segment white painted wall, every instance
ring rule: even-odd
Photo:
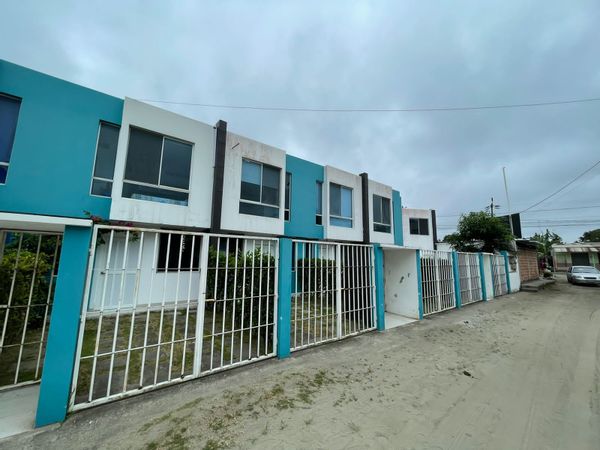
[[[520,278],[520,270],[519,261],[515,253],[515,257],[514,259],[516,262],[516,271],[512,272],[510,272],[510,258],[509,261],[509,276],[511,292],[516,292],[520,290],[521,281]]]
[[[494,298],[493,291],[493,283],[491,263],[491,258],[494,256],[490,254],[483,254],[483,263],[485,280],[486,292],[486,296],[488,301]]]
[[[267,145],[233,133],[227,132],[222,206],[221,227],[224,230],[257,234],[284,235],[284,222],[283,218],[284,210],[285,186],[285,151]],[[281,168],[280,179],[280,189],[279,218],[272,218],[243,214],[239,214],[239,206],[241,190],[241,182],[242,162],[244,158]]]
[[[325,166],[325,177],[323,189],[323,205],[324,235],[325,239],[348,241],[362,241],[363,237],[362,208],[362,180],[360,176],[329,166]],[[353,207],[352,228],[333,226],[329,224],[329,191],[330,183],[334,183],[347,187],[352,188],[353,192],[352,197]]]
[[[394,228],[393,208],[392,197],[392,187],[375,181],[369,180],[369,209],[371,242],[386,244],[394,244],[394,236],[393,232]],[[382,197],[390,199],[390,206],[391,226],[390,233],[378,232],[374,230],[373,217],[373,195],[378,195]]]
[[[416,251],[407,249],[397,250],[388,250],[384,249],[384,275],[385,311],[411,318],[419,319],[418,278],[416,260]]]
[[[129,239],[127,246],[127,260],[123,271],[123,258],[126,240],[124,233],[115,233],[112,248],[109,269],[106,271],[109,243],[108,237],[105,243],[98,244],[96,248],[95,264],[93,270],[88,310],[95,311],[100,310],[106,279],[106,291],[104,297],[104,309],[116,309],[120,302],[120,307],[130,307],[135,305],[160,305],[164,299],[166,304],[186,302],[188,298],[193,302],[197,302],[199,295],[199,271],[181,271],[179,275],[175,272],[166,272],[153,269],[156,265],[159,242],[155,243],[156,233],[144,233],[140,268],[137,272],[140,243],[140,239],[136,240]],[[123,283],[123,289],[121,295],[121,283]]]
[[[432,217],[431,210],[427,209],[402,208],[402,218],[404,246],[415,248],[433,250],[434,248],[432,222]],[[429,222],[429,235],[416,235],[410,234],[410,228],[409,219],[411,218],[426,218]]]
[[[131,221],[142,223],[206,228],[210,227],[215,140],[215,128],[209,125],[126,97],[124,105],[123,116],[116,159],[110,215],[111,220]],[[130,125],[193,143],[190,179],[190,192],[187,206],[175,205],[121,197],[126,160]]]

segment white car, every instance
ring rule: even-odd
[[[593,285],[600,286],[600,271],[594,267],[590,266],[573,266],[568,269],[567,274],[567,282],[574,284],[580,284]]]

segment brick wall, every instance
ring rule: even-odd
[[[537,279],[540,277],[539,270],[537,258],[537,251],[532,249],[519,249],[517,254],[519,261],[520,276],[521,282]]]

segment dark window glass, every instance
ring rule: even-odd
[[[382,208],[381,197],[376,195],[373,195],[373,221],[376,223],[381,223],[382,221]]]
[[[189,190],[190,168],[191,164],[192,146],[189,144],[165,138],[164,142],[160,180],[160,185]]]
[[[112,182],[108,181],[94,179],[92,182],[92,188],[91,193],[94,195],[109,197],[111,196],[112,188]]]
[[[322,182],[317,180],[316,185],[316,194],[317,198],[316,199],[317,203],[316,212],[317,215],[322,215]]]
[[[418,235],[419,233],[419,220],[414,218],[410,218],[409,220],[410,234]]]
[[[156,202],[184,206],[188,204],[188,193],[159,188],[133,184],[125,182],[123,185],[123,197],[139,200],[155,201]]]
[[[0,163],[9,163],[12,151],[16,130],[17,123],[21,102],[21,100],[16,98],[0,95]]]
[[[280,169],[271,166],[263,165],[263,176],[262,195],[261,202],[266,204],[278,206],[279,204],[279,183]]]
[[[341,216],[341,186],[334,184],[330,184],[330,215]]]
[[[330,183],[330,225],[352,228],[352,189],[332,183]]]
[[[135,128],[131,128],[130,132],[127,159],[125,171],[125,179],[128,180],[158,185],[159,181],[159,177],[163,136]]]
[[[391,232],[390,207],[390,199],[382,197],[378,195],[373,195],[373,225],[374,231],[383,232],[387,233]]]
[[[250,203],[244,202],[240,202],[239,209],[239,213],[246,214],[266,217],[275,218],[279,218],[279,208],[260,204]]]
[[[285,193],[285,209],[290,209],[290,200],[291,180],[291,173],[287,172],[286,172]]]
[[[93,176],[110,180],[113,180],[115,162],[117,151],[119,132],[119,127],[117,126],[101,122],[100,127],[96,152],[96,157]]]
[[[382,223],[391,225],[391,204],[390,199],[386,198],[382,198]]]
[[[8,167],[9,166],[6,166],[0,165],[0,183],[5,183],[7,175]]]
[[[322,225],[322,215],[317,215],[316,218],[316,225]]]
[[[429,223],[428,219],[419,219],[419,230],[421,235],[429,235]]]
[[[247,160],[243,160],[242,165],[241,199],[252,201],[260,202],[261,188],[261,165]]]
[[[190,235],[171,234],[169,239],[169,234],[163,233],[160,235],[157,268],[160,271],[172,271],[183,270],[187,271],[194,270],[198,270],[199,266],[199,260],[201,239],[198,236],[194,237]],[[179,267],[180,256],[181,252],[181,264]]]

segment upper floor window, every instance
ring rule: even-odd
[[[240,213],[275,218],[279,218],[280,192],[280,169],[276,167],[244,159],[243,158],[242,163],[241,189],[239,211]]]
[[[429,220],[425,218],[410,218],[409,221],[410,230],[410,234],[415,235],[429,235]]]
[[[284,220],[289,221],[290,219],[290,205],[291,201],[290,197],[291,193],[291,181],[292,177],[291,173],[287,172],[286,171],[285,190],[285,199],[284,216]]]
[[[377,195],[373,195],[373,223],[374,231],[379,232],[390,233],[391,231],[390,199]]]
[[[192,144],[141,129],[131,127],[123,185],[123,197],[180,205],[188,205],[190,173],[192,152]]]
[[[91,194],[94,195],[110,197],[111,195],[114,171],[118,142],[119,131],[120,127],[112,124],[101,122],[98,135],[95,161],[94,166],[91,190]]]
[[[322,225],[322,211],[323,197],[323,193],[322,191],[323,185],[322,181],[317,181],[316,184],[316,214],[315,223],[318,225]]]
[[[353,192],[351,188],[339,185],[334,183],[330,183],[330,215],[330,225],[343,227],[352,228],[353,219],[352,194]]]
[[[10,159],[12,151],[21,101],[17,98],[0,94],[0,184],[4,184],[6,181]]]

